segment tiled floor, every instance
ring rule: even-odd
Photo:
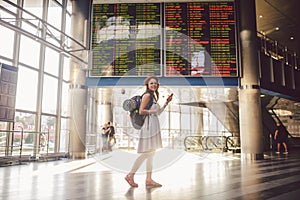
[[[292,152],[287,155],[278,155],[271,153],[266,154],[264,160],[260,161],[245,162],[240,160],[239,156],[231,153],[211,153],[207,152],[197,153],[188,153],[181,151],[164,149],[155,155],[153,178],[164,186],[160,188],[146,188],[144,184],[144,165],[134,179],[139,183],[139,188],[130,188],[123,178],[136,157],[136,153],[117,150],[107,154],[98,155],[85,160],[63,160],[57,161],[24,163],[20,165],[0,168],[0,186],[1,190],[0,199],[11,200],[48,200],[76,199],[127,200],[196,200],[241,199],[245,200],[250,199],[256,200],[275,199],[281,200],[300,199],[300,152]]]

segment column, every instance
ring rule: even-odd
[[[241,76],[241,83],[239,91],[239,116],[240,130],[241,146],[242,160],[254,160],[263,159],[263,135],[261,111],[260,88],[259,73],[259,69],[257,41],[256,15],[255,0],[237,0],[236,2],[238,7],[239,31],[240,40]]]
[[[88,100],[87,121],[87,135],[86,139],[87,139],[86,143],[88,150],[87,148],[88,153],[95,152],[100,152],[101,148],[100,144],[101,132],[101,125],[97,124],[98,118],[98,111],[97,109],[98,105],[97,88],[90,88],[88,91]]]
[[[100,125],[102,125],[105,123],[109,122],[113,122],[113,112],[112,108],[113,100],[114,93],[112,88],[98,88],[98,102],[99,100],[98,106],[98,110],[100,121]]]
[[[196,119],[195,124],[197,124],[197,130],[196,135],[199,136],[204,136],[204,130],[203,115],[203,108],[200,108],[196,115],[195,116]]]
[[[70,77],[69,100],[70,124],[70,154],[73,159],[77,159],[86,158],[86,128],[87,94],[87,90],[85,85],[86,79],[86,72],[84,69],[83,64],[78,59],[71,57],[70,62]],[[72,0],[72,13],[71,36],[73,38],[84,46],[89,47],[87,38],[88,32],[88,27],[87,25],[90,20],[91,0],[86,1],[78,0]],[[84,58],[86,51],[77,51],[76,56]],[[73,47],[77,47],[75,43],[73,43]]]

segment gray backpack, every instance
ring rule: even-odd
[[[136,95],[129,99],[126,99],[123,103],[123,109],[130,112],[130,116],[131,122],[134,128],[139,130],[143,126],[145,119],[147,115],[140,115],[139,113],[139,109],[141,104],[142,98],[145,93],[142,95]],[[146,109],[150,109],[153,103],[153,95],[149,95],[151,96],[150,101],[146,107]]]

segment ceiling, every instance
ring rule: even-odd
[[[298,0],[256,0],[257,27],[257,30],[264,33],[268,37],[279,42],[282,45],[288,47],[291,51],[295,51],[299,57],[300,53],[300,1]],[[280,28],[277,30],[276,28]],[[293,37],[293,39],[290,38]]]

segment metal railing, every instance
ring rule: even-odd
[[[235,151],[240,149],[240,139],[239,137],[231,136],[187,136],[184,140],[184,144],[186,152],[187,151],[216,151],[214,150],[223,151]]]
[[[19,160],[20,160],[22,156],[22,141],[24,140],[20,140],[21,142],[19,143],[14,142],[13,138],[15,138],[18,136],[21,138],[23,138],[23,130],[21,131],[8,131],[0,130],[0,156],[1,160],[5,159],[10,158],[13,156],[17,156]]]
[[[260,44],[259,44],[261,52],[262,52],[266,55],[271,57],[276,60],[278,60],[284,62],[286,66],[289,66],[297,70],[300,70],[299,63],[300,65],[300,59],[299,55],[296,54],[296,52],[289,50],[288,47],[286,47],[282,45],[276,41],[259,32],[258,31],[257,35],[260,41]]]
[[[55,153],[54,143],[51,139],[49,130],[44,132],[25,131],[23,129],[19,130],[15,130],[11,131],[4,130],[0,130],[0,165],[4,165],[17,163],[21,163],[24,161],[34,161],[42,159],[47,161],[50,157],[51,158],[65,157],[69,152]]]

